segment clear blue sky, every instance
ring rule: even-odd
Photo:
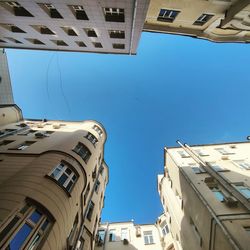
[[[13,50],[7,50],[15,101],[21,107],[26,118],[40,118],[70,120],[77,120],[94,119],[101,122],[107,130],[108,138],[105,149],[105,159],[110,169],[110,181],[106,191],[106,196],[102,219],[106,221],[120,221],[134,219],[136,223],[153,223],[162,210],[157,190],[157,174],[163,173],[163,146],[174,146],[177,138],[190,144],[209,143],[231,141],[243,141],[250,132],[250,73],[250,45],[240,44],[218,44],[192,38],[169,35],[143,33],[137,55],[133,56],[60,52]]]

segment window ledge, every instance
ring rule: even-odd
[[[56,180],[50,176],[49,175],[45,175],[44,177],[51,180],[52,181],[59,187],[63,190],[68,197],[71,197],[71,195],[67,190],[67,189],[60,185],[59,184],[57,181],[58,180]]]

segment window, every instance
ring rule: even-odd
[[[128,229],[126,228],[121,228],[121,240],[127,239],[128,241]]]
[[[105,20],[109,22],[125,22],[125,18],[124,9],[118,8],[104,8],[104,12]]]
[[[27,33],[25,31],[16,26],[12,24],[0,24],[0,26],[1,26],[11,32],[16,33]]]
[[[223,202],[225,198],[223,193],[222,192],[218,187],[214,186],[215,187],[209,187],[210,189],[213,193],[217,200],[220,200],[218,201]]]
[[[73,28],[69,27],[62,27],[62,28],[67,35],[72,36],[77,36],[77,34]]]
[[[206,173],[206,170],[201,166],[197,164],[193,163],[189,163],[189,165],[192,169],[192,170],[195,174]]]
[[[209,154],[204,151],[200,149],[195,149],[197,150],[193,150],[200,156],[209,156]]]
[[[110,38],[121,39],[125,39],[125,32],[120,30],[109,30],[109,34]]]
[[[57,10],[54,5],[50,4],[40,4],[40,5],[51,18],[57,18],[61,19],[63,18],[59,12]]]
[[[85,43],[81,41],[76,41],[75,43],[80,47],[87,47]]]
[[[125,44],[118,43],[114,43],[113,46],[114,49],[125,49]]]
[[[103,133],[101,129],[96,125],[95,124],[92,128],[98,133],[100,137],[101,137]]]
[[[214,162],[210,162],[207,164],[211,165],[212,169],[216,171],[217,172],[230,171],[218,165]]]
[[[79,142],[75,148],[72,150],[76,153],[83,159],[86,164],[91,156],[91,153],[89,149],[83,144]]]
[[[84,204],[85,206],[86,202],[90,189],[90,184],[88,183],[86,191],[84,195]]]
[[[163,221],[160,225],[162,232],[163,236],[167,235],[169,233],[169,229],[166,221]]]
[[[98,239],[98,243],[99,242],[103,243],[105,238],[105,230],[98,230],[97,235]]]
[[[37,39],[34,39],[26,38],[26,40],[33,44],[38,45],[45,45],[43,42]]]
[[[86,216],[89,221],[91,221],[92,214],[93,214],[94,207],[94,203],[91,201],[90,201],[87,213],[87,216]]]
[[[73,226],[68,237],[68,241],[71,242],[72,242],[73,238],[74,238],[75,234],[78,224],[79,219],[78,218],[78,213],[77,213],[74,220]]]
[[[98,193],[100,187],[100,183],[97,179],[97,181],[95,185],[95,192]]]
[[[110,242],[114,242],[116,240],[115,229],[110,229],[109,232],[109,240]]]
[[[5,41],[1,39],[0,38],[0,43],[6,43],[6,41]],[[0,81],[1,83],[1,78]]]
[[[152,244],[154,243],[153,238],[152,231],[145,231],[143,232],[144,238],[144,243],[145,245]]]
[[[55,33],[47,27],[45,26],[41,26],[39,27],[38,28],[38,29],[41,34],[54,35],[55,35]]]
[[[27,203],[20,209],[16,213],[9,221],[1,230],[0,235],[0,249],[22,249],[25,245],[25,249],[29,249],[40,248],[42,239],[47,232],[51,228],[52,222],[51,216],[48,215],[43,212],[37,206]]]
[[[161,9],[158,16],[157,21],[169,22],[173,22],[177,16],[180,12],[181,11],[173,10],[165,9]]]
[[[197,238],[199,242],[199,245],[202,246],[202,239],[198,230],[198,229],[194,223],[191,217],[190,219],[190,223]]]
[[[235,186],[238,191],[244,196],[248,199],[250,198],[250,188],[246,186],[243,184],[236,184]]]
[[[17,2],[9,1],[11,2],[5,2],[7,5],[8,6],[11,8],[15,16],[20,16],[33,17],[33,15],[23,7]]]
[[[12,150],[25,150],[26,149],[31,145],[35,143],[35,141],[27,141],[23,142],[23,143],[18,145],[18,146],[14,148],[9,148]]]
[[[88,132],[86,136],[84,137],[86,138],[95,146],[97,145],[95,144],[99,141],[98,140],[94,135],[89,132]]]
[[[234,160],[233,163],[238,167],[242,169],[250,170],[250,163],[243,160]]]
[[[57,45],[60,46],[68,46],[68,44],[67,44],[62,40],[50,40],[53,42]],[[53,128],[57,129],[55,128],[60,128],[60,126],[58,127],[59,126],[54,127],[53,125]]]
[[[97,37],[97,35],[94,29],[84,29],[85,32],[88,37]]]
[[[84,6],[78,5],[72,5],[68,7],[72,8],[71,9],[76,18],[76,19],[81,20],[89,20],[89,19],[83,7]]]
[[[30,135],[36,132],[35,130],[30,129],[25,131],[24,131],[20,133],[18,133],[18,135],[22,135],[25,136]]]
[[[191,156],[185,151],[178,151],[179,155],[183,158],[188,158]]]
[[[12,42],[18,44],[22,44],[22,42],[16,39],[9,37],[7,37],[5,38]]]
[[[15,141],[12,140],[4,140],[0,142],[0,146],[8,145],[9,144]]]
[[[93,42],[94,47],[97,48],[103,48],[102,44],[99,42]]]
[[[201,26],[203,25],[211,19],[214,15],[208,14],[203,14],[192,24],[195,25]]]
[[[223,155],[234,154],[234,153],[223,148],[215,148],[215,150],[216,150]]]
[[[245,226],[243,227],[244,229],[248,234],[250,237],[250,226]]]
[[[55,167],[49,176],[56,180],[59,185],[64,188],[69,192],[73,189],[72,188],[76,182],[78,177],[77,176],[76,172],[68,165],[64,163],[61,163]]]

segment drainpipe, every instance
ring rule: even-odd
[[[134,36],[135,22],[135,20],[137,12],[137,0],[135,0],[134,2],[133,11],[134,9],[133,14],[133,18],[131,30],[131,35],[130,46],[129,53],[131,56],[132,52],[133,40]]]
[[[218,224],[225,235],[230,243],[232,244],[234,250],[241,250],[238,246],[234,241],[230,234],[229,234],[227,230],[218,218],[217,216],[212,209],[208,203],[204,198],[199,191],[191,181],[183,169],[180,167],[179,169],[182,174],[186,180],[195,192],[199,198],[208,210],[217,224]],[[213,250],[212,249],[211,246],[210,244],[209,249]],[[171,156],[176,165],[178,165],[174,160]],[[177,144],[182,145],[181,143],[179,144],[179,143]]]
[[[191,148],[191,147],[184,143],[184,146],[178,139],[177,142],[185,151],[187,153],[198,163],[201,164],[208,173],[219,182],[228,193],[233,196],[249,211],[250,211],[250,204],[247,198],[245,197],[237,190],[229,184],[225,177],[224,177],[216,172],[211,166],[209,163],[203,161]]]

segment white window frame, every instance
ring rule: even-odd
[[[128,228],[121,228],[121,240],[127,239],[128,241]]]
[[[240,169],[249,170],[250,170],[250,163],[249,163],[244,160],[233,160],[233,164],[240,168]]]
[[[56,180],[60,186],[63,186],[68,192],[70,192],[75,184],[78,178],[78,177],[74,170],[69,166],[63,162],[62,162],[56,166],[50,173],[50,177]],[[58,181],[63,174],[65,174],[67,177],[66,181],[61,185]],[[69,189],[68,191],[67,186],[72,180],[73,183]],[[69,170],[70,168],[71,174],[69,174],[66,172],[68,168]],[[57,170],[58,171],[54,177],[54,172]]]
[[[144,240],[144,244],[147,245],[154,244],[153,234],[152,230],[148,230],[150,231],[143,231]]]
[[[190,158],[190,156],[186,151],[182,150],[178,151],[177,151],[179,155],[183,158]]]

